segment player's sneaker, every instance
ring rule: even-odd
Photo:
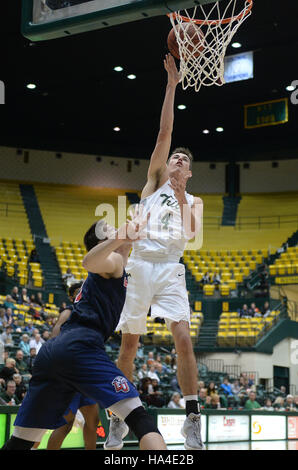
[[[184,422],[183,426],[181,430],[181,434],[186,438],[184,445],[186,450],[205,450],[205,447],[202,441],[201,434],[201,418],[200,414],[190,413]]]
[[[123,446],[123,441],[124,437],[128,434],[129,430],[129,428],[126,424],[126,423],[116,416],[112,415],[110,422],[109,434],[104,444],[104,449],[107,450],[121,450]]]

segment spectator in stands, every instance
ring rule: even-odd
[[[63,280],[65,285],[69,288],[70,286],[78,281],[74,275],[73,274],[70,268],[67,268],[67,270],[65,274],[62,277]]]
[[[0,308],[0,328],[3,329],[6,325],[7,327],[6,323],[5,318],[5,310],[4,308]]]
[[[165,369],[163,364],[159,362],[156,362],[155,365],[155,371],[158,377],[160,383],[162,380],[165,374]]]
[[[14,346],[14,341],[12,335],[13,330],[12,326],[8,325],[9,326],[6,326],[4,331],[1,335],[0,334],[1,340],[5,346]]]
[[[10,308],[13,310],[17,309],[16,308],[15,303],[13,299],[9,294],[8,296],[7,294],[6,299],[3,305],[5,309]]]
[[[144,350],[142,345],[140,341],[138,344],[138,349],[136,354],[136,358],[140,359],[144,359]]]
[[[294,404],[296,407],[297,413],[298,411],[298,396],[297,394],[294,398]]]
[[[213,397],[211,396],[216,395],[218,394],[218,389],[216,385],[215,386],[215,382],[211,381],[208,386],[207,391],[207,396]]]
[[[220,399],[219,395],[215,394],[211,396],[207,396],[206,399],[204,407],[206,409],[219,409],[221,408]]]
[[[252,305],[250,307],[251,313],[251,317],[253,317],[258,316],[258,315],[260,312],[261,311],[257,308],[255,303],[254,302],[250,304]]]
[[[15,358],[16,368],[18,369],[19,373],[23,375],[29,373],[28,368],[28,364],[24,359],[24,354],[22,350],[20,349],[16,351]]]
[[[270,411],[274,411],[274,409],[272,405],[272,402],[270,398],[268,398],[265,400],[264,407],[263,405],[262,410]]]
[[[227,396],[233,396],[233,394],[230,382],[228,377],[225,377],[223,380],[222,384],[220,386],[220,391],[224,393]]]
[[[155,363],[154,354],[154,352],[153,351],[149,351],[148,353],[147,362],[147,366],[149,367]]]
[[[147,400],[149,396],[149,392],[153,391],[151,379],[148,377],[146,377],[142,379],[138,389],[140,395],[141,401],[147,403]]]
[[[167,374],[171,374],[173,372],[172,365],[172,360],[171,355],[166,355],[164,362],[165,362],[165,371]]]
[[[37,355],[44,342],[44,340],[42,340],[40,333],[35,333],[34,337],[30,340],[29,347],[30,345],[30,350],[33,348],[35,348],[36,352]]]
[[[32,249],[31,254],[30,252],[29,263],[40,263],[40,260],[36,249]]]
[[[30,374],[32,375],[32,372],[35,359],[37,354],[36,352],[36,348],[32,347],[31,349],[30,347],[30,355],[28,361],[28,369]]]
[[[34,326],[32,321],[29,321],[23,328],[24,333],[28,333],[31,336],[32,335],[34,330]]]
[[[7,326],[14,326],[14,320],[12,308],[8,307],[5,312],[5,321]]]
[[[275,400],[273,404],[274,410],[277,411],[285,411],[284,401],[285,401],[283,397],[282,396],[278,396]]]
[[[250,314],[247,304],[244,304],[242,308],[243,309],[240,309],[239,313],[239,317],[242,318],[249,318],[250,316]]]
[[[44,330],[42,334],[42,340],[45,342],[49,340],[50,338],[50,332],[48,330]]]
[[[157,407],[161,407],[165,404],[164,400],[162,396],[163,394],[161,390],[159,388],[159,383],[156,379],[152,379],[151,386],[152,384],[152,390],[150,386],[149,389],[149,396],[147,400],[147,404],[151,406]]]
[[[16,395],[16,382],[15,384],[14,380],[8,380],[6,385],[6,389],[5,391],[1,393],[0,397],[5,401],[7,405],[18,405],[21,403]]]
[[[19,301],[20,304],[29,304],[30,302],[30,300],[27,294],[27,290],[26,288],[22,288],[22,289]]]
[[[202,388],[199,390],[198,397],[198,404],[199,404],[201,408],[205,406],[207,394],[207,390],[206,388]]]
[[[220,285],[221,281],[221,277],[219,273],[214,273],[214,275],[212,279],[212,284],[217,285],[217,286]]]
[[[151,365],[149,368],[149,370],[147,375],[152,381],[153,379],[157,380],[158,384],[160,381],[160,379],[157,374],[156,371],[155,365]]]
[[[44,306],[44,302],[42,298],[42,293],[40,292],[38,292],[36,296],[36,300],[35,301],[38,305],[42,307]]]
[[[200,390],[200,389],[205,388],[206,388],[205,385],[204,381],[198,381],[198,394]]]
[[[17,303],[19,302],[20,296],[18,291],[18,287],[16,286],[14,286],[11,292],[11,296],[13,300]]]
[[[285,405],[286,412],[287,411],[296,411],[296,406],[294,402],[294,397],[290,394],[288,394],[286,398]]]
[[[18,346],[23,352],[25,356],[29,356],[30,354],[29,336],[28,334],[24,333],[21,338],[21,340]]]
[[[185,408],[185,404],[183,407],[183,402],[180,393],[176,392],[172,395],[170,402],[167,405],[168,408],[173,409],[183,409]]]
[[[247,388],[252,387],[254,384],[254,379],[253,375],[252,377],[247,377],[247,373],[246,372],[242,372],[239,377],[244,379],[244,383]]]
[[[202,281],[201,279],[202,284],[210,284],[211,280],[210,279],[210,275],[208,271],[203,275]]]
[[[286,389],[286,387],[282,385],[280,388],[279,395],[284,398],[286,398],[287,394]]]
[[[256,400],[256,394],[254,391],[250,391],[248,400],[246,400],[245,405],[244,404],[245,409],[251,410],[253,409],[257,409],[261,408],[261,406]]]
[[[147,364],[143,363],[145,364],[142,364],[141,368],[137,373],[138,379],[141,380],[146,377],[148,377],[148,375]]]
[[[170,383],[171,387],[172,390],[177,392],[181,393],[181,390],[178,382],[177,375],[175,375],[172,379]]]
[[[18,369],[16,367],[16,361],[12,358],[7,358],[5,362],[5,366],[0,370],[0,379],[2,379],[6,382],[9,380],[11,380],[13,376],[13,374],[18,373],[19,373]]]
[[[16,385],[16,389],[15,393],[20,403],[23,399],[27,391],[27,388],[25,384],[24,383],[23,378],[21,374],[14,374],[13,377],[13,379]]]
[[[261,312],[262,312],[263,317],[265,317],[265,318],[270,315],[271,312],[269,303],[267,300],[264,304],[263,308]]]
[[[241,388],[238,380],[236,380],[231,384],[231,388],[233,395],[238,396],[240,392]]]

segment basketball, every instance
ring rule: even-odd
[[[180,30],[180,37],[183,42],[186,33],[189,38],[188,43],[186,46],[188,52],[191,53],[193,52],[194,48],[196,48],[198,44],[202,45],[193,53],[194,57],[198,57],[204,49],[204,36],[199,27],[193,24],[188,23],[184,22],[179,26]],[[175,58],[180,59],[179,46],[177,42],[174,28],[172,28],[168,36],[167,40],[168,48],[170,52]]]

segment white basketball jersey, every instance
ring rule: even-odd
[[[170,256],[178,261],[182,255],[188,239],[185,234],[183,226],[180,208],[173,189],[169,185],[170,179],[166,183],[151,195],[139,201],[144,207],[144,213],[150,212],[150,218],[145,232],[146,238],[135,243],[133,249],[132,255],[147,255]],[[194,202],[194,197],[186,192],[185,194],[188,203],[191,207]]]

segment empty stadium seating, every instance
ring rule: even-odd
[[[77,243],[82,244],[84,235],[90,226],[102,216],[106,213],[106,222],[117,227],[120,219],[121,224],[126,221],[126,211],[130,204],[127,198],[118,201],[119,196],[125,197],[125,190],[115,190],[107,188],[94,188],[75,186],[35,184],[34,187],[43,219],[45,224],[48,235],[51,241],[51,245],[57,247],[63,242]]]
[[[288,247],[285,252],[281,253],[280,257],[275,260],[274,264],[269,266],[269,272],[271,276],[280,275],[289,275],[298,274],[298,246],[293,247]]]
[[[11,238],[26,240],[31,240],[32,236],[30,230],[26,213],[21,196],[18,183],[8,182],[0,182],[0,238],[12,239]]]
[[[268,255],[268,251],[265,249],[260,250],[254,249],[247,249],[243,250],[225,250],[221,251],[211,250],[203,250],[195,251],[185,250],[183,260],[186,266],[194,277],[197,282],[201,281],[206,272],[212,275],[221,273],[221,282],[219,289],[221,295],[228,296],[232,290],[237,289],[237,284],[242,283],[244,278],[248,276]],[[203,287],[203,294],[212,296],[215,290],[215,286],[211,284],[205,284]]]
[[[15,278],[17,283],[21,286],[26,286],[30,280],[34,287],[43,287],[43,275],[41,267],[39,263],[29,262],[31,252],[35,247],[32,239],[14,239],[6,237],[6,238],[0,238],[0,269],[4,269],[7,275]]]
[[[218,326],[217,345],[221,347],[233,347],[237,346],[242,347],[249,347],[254,345],[260,337],[263,334],[274,325],[281,311],[271,311],[270,315],[265,318],[261,317],[247,318],[239,318],[238,312],[223,312],[220,316]]]

